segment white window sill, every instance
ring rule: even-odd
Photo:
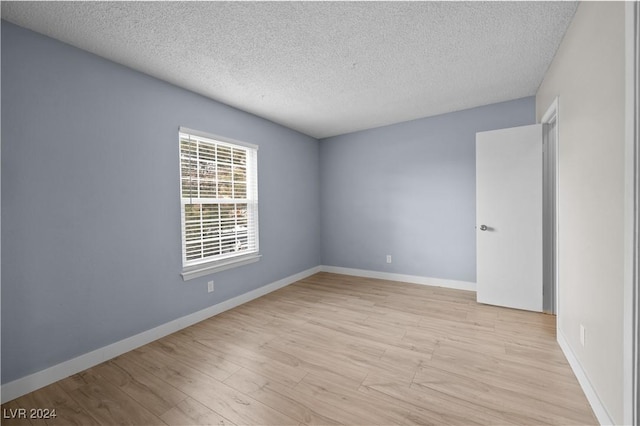
[[[260,260],[261,256],[259,253],[254,253],[245,256],[237,257],[214,261],[197,265],[195,265],[184,268],[181,274],[183,281],[187,281],[193,279],[225,270],[256,262]]]

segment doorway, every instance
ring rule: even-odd
[[[544,115],[541,121],[543,125],[543,312],[550,314],[557,315],[558,311],[557,251],[557,182],[558,122],[558,97],[557,97]]]

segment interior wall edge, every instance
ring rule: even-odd
[[[617,424],[625,424],[625,321],[625,239],[625,162],[625,7],[624,2],[581,2],[536,95],[537,117],[541,117],[555,96],[559,96],[558,179],[558,288],[559,306],[558,327],[564,340],[588,377],[611,418]],[[605,228],[594,228],[593,223],[607,223]]]
[[[1,386],[1,400],[2,404],[75,374],[161,338],[219,314],[289,285],[319,272],[321,267],[317,266],[279,280],[217,304],[166,323],[151,329],[103,347],[5,384]]]
[[[562,331],[558,329],[557,332],[557,341],[559,345],[587,398],[588,401],[591,406],[598,421],[602,425],[613,425],[615,423],[591,383],[586,372],[573,352]]]
[[[445,279],[401,274],[359,269],[322,265],[320,268],[321,272],[326,272],[345,275],[394,281],[416,284],[440,287],[461,290],[476,291],[476,283],[473,282]]]
[[[219,303],[320,264],[318,182],[319,143],[316,139],[202,96],[2,20],[2,163],[2,342],[2,372],[2,384],[9,383]],[[186,282],[181,279],[180,201],[178,132],[181,126],[260,145],[259,168],[261,262]],[[207,293],[207,281],[215,278],[215,293]]]
[[[623,423],[628,424],[638,424],[640,412],[638,393],[638,343],[638,311],[639,305],[638,290],[638,274],[640,263],[638,256],[640,249],[640,150],[638,114],[640,91],[638,74],[640,65],[640,5],[636,2],[626,2],[625,7],[625,129],[625,160],[624,225],[625,229],[624,254],[624,279],[623,358]]]

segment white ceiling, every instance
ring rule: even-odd
[[[321,138],[482,105],[534,95],[578,6],[576,2],[9,2],[2,1],[2,18],[177,85],[315,137]]]

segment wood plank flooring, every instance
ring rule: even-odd
[[[3,419],[2,425],[298,425],[309,424],[332,425],[415,424],[454,425],[495,424],[597,424],[589,405],[555,340],[555,317],[546,315],[476,304],[474,292],[320,273],[3,405],[3,417],[16,408],[56,408],[55,420]]]

